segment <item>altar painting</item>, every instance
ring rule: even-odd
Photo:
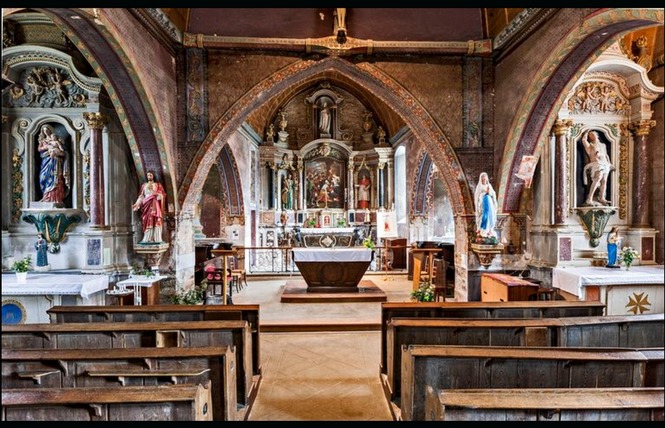
[[[305,162],[305,171],[306,205],[307,209],[316,208],[344,208],[345,194],[345,166],[343,161],[327,158]]]

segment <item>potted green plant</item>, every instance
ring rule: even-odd
[[[375,244],[371,238],[372,237],[366,237],[363,241],[363,246],[366,248],[374,250],[375,248]]]
[[[424,281],[419,285],[418,289],[412,291],[410,295],[412,299],[421,302],[434,302],[434,287],[432,283],[428,281]]]
[[[207,288],[207,280],[203,279],[201,283],[188,290],[175,293],[170,296],[170,299],[173,304],[184,305],[194,305],[203,304],[205,300],[205,296]]]
[[[19,283],[25,283],[27,279],[27,274],[32,268],[32,261],[29,255],[21,259],[15,261],[12,265],[12,270],[14,270],[16,274],[18,284]]]
[[[618,256],[619,263],[626,265],[626,270],[630,270],[630,268],[634,261],[640,257],[638,252],[630,246],[624,246],[620,252]]]

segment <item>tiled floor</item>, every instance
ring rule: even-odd
[[[370,328],[364,331],[262,332],[260,338],[262,377],[257,396],[248,417],[249,421],[391,421],[392,417],[381,387],[379,372],[380,330]],[[325,330],[327,325],[355,323],[379,326],[381,314],[379,302],[355,303],[280,303],[280,294],[289,277],[249,278],[249,286],[232,296],[235,304],[260,304],[260,325],[265,326],[282,326],[289,330],[297,330],[297,324],[316,324],[318,329]],[[388,301],[408,301],[411,284],[405,274],[391,276],[368,274],[362,279],[370,279],[387,293]]]

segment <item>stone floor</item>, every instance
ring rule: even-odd
[[[381,302],[280,303],[280,295],[287,281],[299,276],[250,277],[248,285],[232,295],[235,304],[259,304],[262,377],[257,396],[247,419],[253,421],[392,421],[390,410],[384,397],[379,376]],[[406,275],[367,274],[363,279],[370,279],[387,294],[388,301],[408,301],[411,285]],[[356,327],[355,331],[337,331],[340,324]]]

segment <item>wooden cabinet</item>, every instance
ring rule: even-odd
[[[407,241],[406,238],[396,238],[394,239],[385,239],[385,245],[387,250],[392,252],[392,263],[391,267],[394,269],[406,269],[406,245]]]
[[[487,273],[482,275],[481,280],[481,301],[489,302],[525,301],[530,300],[530,296],[535,295],[539,287],[538,285],[510,275],[497,273],[491,274]]]

